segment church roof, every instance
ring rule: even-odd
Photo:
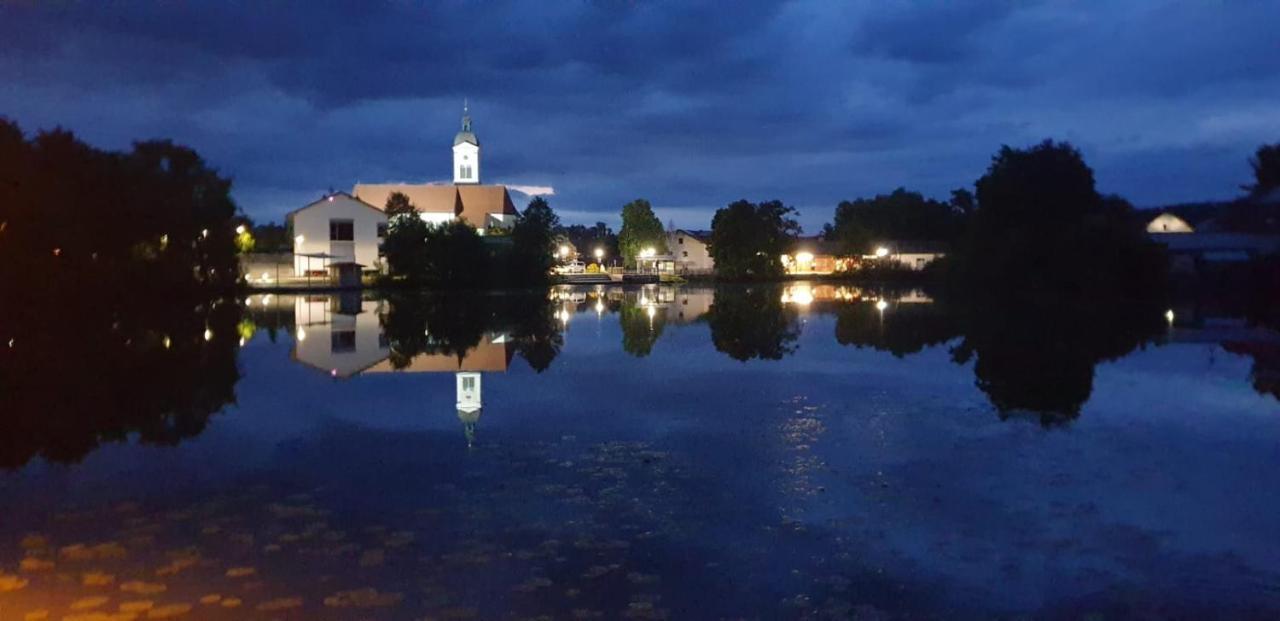
[[[420,184],[357,184],[352,192],[361,199],[383,210],[390,193],[402,192],[421,213],[449,213],[462,218],[475,227],[484,227],[487,214],[494,213],[512,215],[518,214],[505,186],[472,184],[442,185]]]

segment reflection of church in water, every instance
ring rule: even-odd
[[[504,333],[486,332],[478,344],[461,355],[446,353],[421,353],[406,361],[393,364],[391,348],[378,318],[385,302],[363,299],[358,293],[347,294],[299,296],[294,299],[295,343],[291,356],[295,361],[319,370],[337,379],[346,379],[358,375],[392,373],[453,373],[455,377],[457,415],[462,424],[469,445],[474,442],[475,429],[483,407],[482,391],[483,373],[506,373],[513,356],[514,346]]]

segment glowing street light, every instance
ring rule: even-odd
[[[878,258],[883,258],[889,255],[889,249],[883,246],[876,248],[875,255]]]
[[[562,258],[566,258],[570,253],[570,249],[568,245],[561,245],[559,248],[559,254]]]
[[[881,300],[877,301],[875,307],[876,305],[877,310],[882,312],[888,308],[888,304],[885,300],[881,299]]]
[[[1170,309],[1165,312],[1164,317],[1171,326],[1174,322],[1175,316],[1173,309]]]
[[[235,231],[237,235],[242,235],[246,232],[246,228],[243,224],[236,226]]]
[[[305,236],[303,235],[298,235],[294,238],[295,244],[300,245],[302,245],[305,240]]]
[[[603,258],[604,254],[603,248],[597,247],[594,251],[594,255],[598,263]]]

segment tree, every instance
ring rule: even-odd
[[[1102,196],[1095,188],[1093,174],[1077,150],[1069,144],[1046,141],[1027,149],[1000,148],[985,175],[976,182],[977,207],[968,236],[955,256],[964,285],[968,290],[1039,296],[1056,303],[1081,301],[1088,297],[1111,296],[1146,298],[1163,291],[1166,261],[1162,250],[1132,225],[1132,207],[1122,199]]]
[[[787,249],[790,242],[801,230],[792,216],[796,211],[776,200],[755,204],[740,199],[717,211],[713,217],[709,251],[720,276],[733,279],[775,278],[784,272],[780,257]]]
[[[851,254],[868,254],[874,250],[874,246],[887,240],[940,241],[952,240],[959,231],[961,219],[957,210],[951,205],[923,197],[920,193],[910,191],[900,187],[889,194],[851,201],[842,201],[836,208],[833,226],[829,234],[830,238],[841,243],[845,251]]]
[[[517,220],[511,235],[513,245],[509,257],[508,273],[516,282],[529,284],[546,282],[555,263],[553,246],[554,232],[559,226],[559,219],[543,196],[535,196]]]
[[[409,197],[403,193],[399,192],[392,192],[388,197],[386,201],[384,211],[389,219],[397,215],[406,214],[418,215],[418,209],[410,201]]]
[[[383,244],[383,251],[390,275],[415,283],[425,281],[427,277],[428,261],[426,240],[431,227],[416,214],[401,214],[390,218],[386,237]]]
[[[488,255],[483,241],[474,227],[463,221],[455,219],[448,222],[428,226],[425,241],[423,276],[427,282],[452,288],[483,285],[488,274]],[[418,216],[401,214],[401,218]]]
[[[1255,183],[1244,188],[1256,196],[1267,193],[1280,187],[1280,143],[1259,146],[1250,162],[1255,178]]]
[[[622,207],[622,227],[618,237],[618,246],[626,267],[633,268],[636,264],[636,258],[643,250],[651,248],[658,254],[664,254],[668,252],[665,234],[662,224],[653,211],[649,202],[644,199],[635,199]]]

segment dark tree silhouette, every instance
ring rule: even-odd
[[[418,210],[411,202],[408,196],[400,192],[392,192],[387,198],[384,209],[385,214],[389,218],[399,215],[418,215]]]
[[[877,243],[889,240],[928,241],[950,241],[958,235],[963,221],[962,213],[963,201],[960,208],[924,197],[919,193],[898,188],[890,194],[841,202],[836,208],[833,225],[827,238],[840,242],[845,251],[851,254],[869,254]],[[958,190],[953,196],[966,190]],[[960,200],[966,200],[962,194]]]
[[[1254,155],[1250,160],[1255,180],[1253,184],[1244,188],[1254,195],[1264,195],[1280,187],[1280,143],[1259,146]]]
[[[626,292],[619,311],[619,321],[622,334],[622,350],[635,357],[646,357],[663,333],[666,323],[666,313],[654,306],[640,304],[637,292]]]
[[[508,258],[508,274],[515,282],[531,284],[548,282],[551,268],[555,265],[553,243],[555,231],[559,226],[559,219],[545,198],[538,196],[532,199],[517,221],[511,234],[512,246]]]
[[[644,199],[636,199],[623,206],[621,214],[622,227],[618,236],[619,251],[627,268],[636,266],[636,257],[646,248],[653,248],[655,253],[662,254],[668,252],[665,233],[661,222],[654,213],[649,202]]]
[[[780,256],[786,252],[791,241],[801,230],[794,218],[795,210],[776,200],[755,204],[742,199],[716,211],[713,217],[709,251],[720,277],[728,279],[758,279],[779,277],[783,272]]]

